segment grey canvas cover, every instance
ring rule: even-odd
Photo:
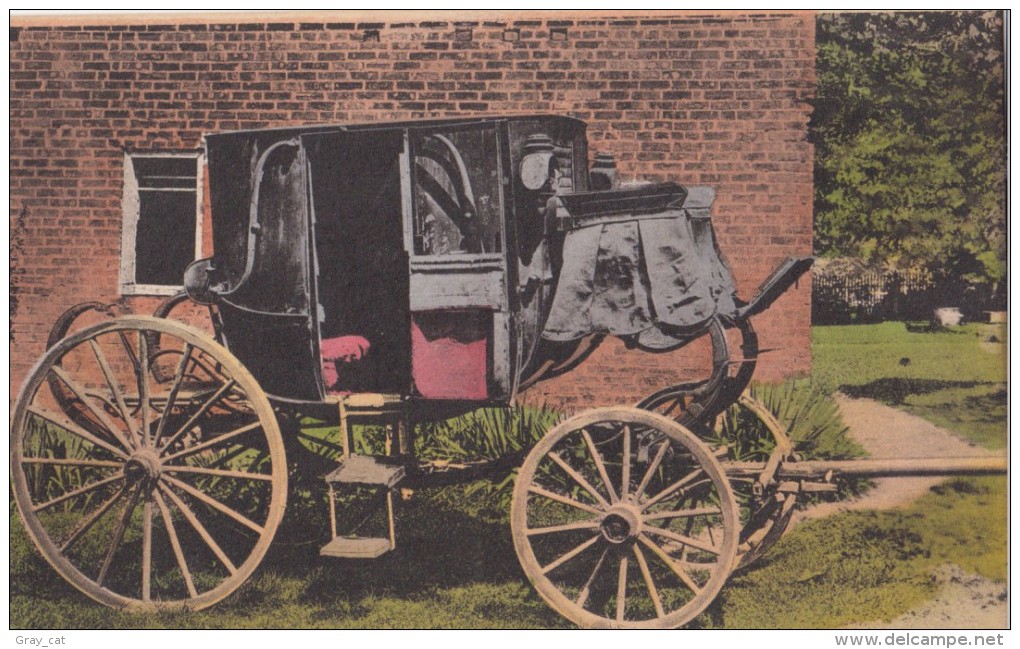
[[[709,188],[694,187],[681,208],[671,207],[655,213],[635,215],[631,221],[615,217],[609,222],[591,224],[566,232],[563,246],[563,262],[550,312],[542,336],[552,341],[567,341],[592,333],[637,337],[639,343],[647,347],[666,348],[702,330],[713,316],[731,317],[736,314],[735,289],[731,273],[719,253],[708,216],[714,192]]]

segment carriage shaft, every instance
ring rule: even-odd
[[[1006,474],[1008,467],[1007,457],[1003,456],[984,456],[980,457],[887,459],[872,459],[829,461],[821,460],[782,463],[776,474],[777,479],[821,479],[830,474],[842,476],[867,478],[876,477],[951,476],[964,475],[983,475]],[[723,469],[729,477],[757,477],[765,468],[765,463],[743,462],[723,462]]]

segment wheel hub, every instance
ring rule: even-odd
[[[641,530],[641,520],[639,512],[635,507],[625,504],[619,504],[612,507],[600,521],[600,530],[604,538],[610,543],[616,545],[627,543],[636,539]]]
[[[125,475],[129,481],[134,482],[144,481],[151,482],[159,478],[161,471],[162,463],[156,450],[148,447],[144,447],[136,450],[127,461],[124,469]]]

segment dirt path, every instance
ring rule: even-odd
[[[897,458],[962,457],[988,455],[990,451],[961,439],[949,431],[920,418],[869,399],[853,399],[837,393],[835,399],[852,438],[862,445],[873,458]],[[935,599],[889,622],[859,625],[864,628],[1005,628],[1008,624],[1008,600],[1006,584],[966,573],[954,565],[942,566],[933,576],[943,587]],[[888,478],[875,480],[875,486],[860,498],[840,503],[823,503],[798,513],[791,524],[844,511],[867,509],[888,509],[907,506],[945,478]]]
[[[941,458],[979,456],[989,455],[990,451],[956,437],[953,433],[921,418],[869,399],[852,399],[838,393],[835,398],[841,414],[849,429],[849,436],[863,446],[874,459]],[[859,499],[835,503],[823,503],[797,513],[793,522],[828,516],[838,512],[865,509],[885,509],[906,506],[929,491],[931,487],[943,482],[944,478],[919,477],[915,478],[887,478],[874,480],[875,486]]]

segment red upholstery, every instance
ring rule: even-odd
[[[356,362],[361,360],[370,347],[369,341],[365,337],[354,335],[349,335],[325,339],[321,340],[320,349],[323,379],[327,390],[335,391],[344,364]]]

